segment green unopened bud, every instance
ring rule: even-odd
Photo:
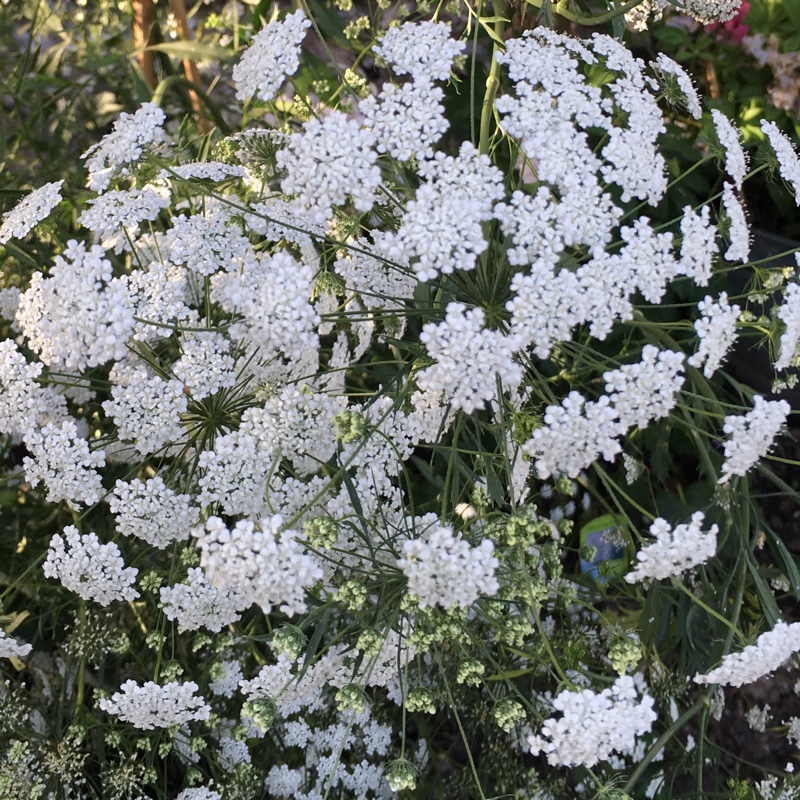
[[[613,667],[620,675],[624,675],[628,669],[636,666],[641,658],[642,654],[640,642],[636,634],[621,634],[614,637],[609,647],[608,655]]]
[[[357,643],[357,648],[370,658],[378,654],[383,646],[385,640],[383,636],[374,629],[365,629],[359,637]]]
[[[509,732],[517,722],[523,720],[526,716],[525,711],[521,704],[517,701],[511,698],[504,698],[498,702],[494,709],[494,718],[499,727],[504,731]]]
[[[392,791],[397,792],[407,789],[414,789],[416,786],[416,769],[407,759],[402,758],[394,761],[389,764],[386,771],[386,779]]]
[[[336,415],[333,420],[336,438],[343,444],[347,444],[357,441],[364,436],[367,430],[367,422],[364,416],[360,412],[348,410],[345,410]]]
[[[367,705],[368,699],[362,687],[356,684],[349,684],[340,688],[336,693],[335,698],[339,711],[352,710],[357,713],[361,713]]]
[[[273,650],[276,654],[287,653],[294,661],[303,652],[306,646],[307,642],[306,638],[302,631],[294,626],[286,626],[274,632],[271,645]]]
[[[457,674],[457,683],[478,686],[481,682],[481,678],[485,671],[485,666],[481,663],[473,659],[465,659],[459,663]]]
[[[303,528],[305,537],[312,546],[318,548],[332,548],[336,541],[338,536],[338,527],[336,521],[328,517],[318,517],[305,522]]]
[[[353,611],[357,611],[361,609],[366,601],[368,596],[367,589],[361,584],[354,580],[350,580],[341,586],[337,593],[336,599],[344,605],[346,609]]]
[[[251,720],[256,727],[263,732],[267,731],[273,723],[276,717],[276,709],[275,704],[269,697],[257,700],[249,701],[245,701],[242,711],[242,715]]]
[[[405,704],[406,710],[413,713],[418,712],[432,714],[436,714],[435,696],[431,690],[423,687],[418,687],[409,691],[405,699]]]

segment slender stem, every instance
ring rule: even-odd
[[[486,81],[486,85],[481,112],[479,150],[479,154],[488,154],[490,138],[490,126],[494,111],[494,103],[499,85],[500,66],[496,58],[498,53],[504,49],[501,43],[504,39],[505,29],[505,19],[501,16],[504,10],[502,3],[498,3],[499,8],[494,9],[496,18],[493,29],[495,34],[493,44],[492,57],[489,74]]]

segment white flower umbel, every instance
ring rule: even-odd
[[[724,256],[727,261],[747,261],[750,253],[750,233],[744,209],[735,194],[730,184],[725,183],[723,187],[723,207],[729,221],[729,234],[730,244]]]
[[[279,605],[282,612],[290,616],[306,612],[305,591],[323,578],[323,572],[315,558],[306,552],[297,539],[300,535],[297,531],[282,528],[284,520],[278,515],[258,521],[240,520],[230,531],[219,517],[209,517],[204,526],[192,530],[201,552],[201,565],[215,586],[243,595],[243,602],[258,604],[265,613],[270,613],[273,606]]]
[[[656,541],[642,548],[637,555],[638,561],[636,568],[625,576],[626,582],[633,583],[649,578],[658,580],[679,575],[685,571],[704,563],[716,553],[718,527],[714,525],[707,531],[702,530],[704,513],[699,511],[693,514],[690,523],[681,524],[672,529],[667,521],[658,517],[650,527],[650,534],[656,537]]]
[[[213,331],[195,331],[184,335],[181,342],[182,357],[173,365],[173,374],[186,388],[196,401],[216,393],[221,389],[234,387],[237,380],[234,357],[231,355],[232,343],[221,334]]]
[[[9,635],[2,629],[0,629],[0,658],[21,658],[26,656],[32,651],[32,644],[19,644],[15,638]]]
[[[177,541],[182,541],[188,538],[190,531],[200,521],[200,509],[192,504],[191,496],[177,493],[168,487],[159,475],[144,482],[136,478],[129,483],[118,480],[112,493],[108,498],[109,507],[115,518],[116,529],[121,534],[140,538],[157,548],[163,549]]]
[[[57,579],[67,588],[86,600],[92,600],[104,606],[118,600],[131,601],[139,596],[133,585],[139,570],[125,565],[119,549],[115,543],[101,544],[95,532],[81,535],[75,526],[66,526],[63,531],[64,535],[55,534],[51,539],[47,557],[43,565],[45,577]]]
[[[473,604],[481,595],[492,596],[500,589],[495,575],[498,562],[494,555],[494,546],[491,540],[485,538],[477,547],[473,547],[458,534],[454,535],[452,528],[437,525],[424,533],[420,538],[406,540],[402,545],[402,558],[397,560],[397,565],[408,578],[408,593],[418,599],[421,608],[437,605],[447,609],[456,606],[465,608]]]
[[[702,116],[702,107],[691,77],[678,63],[662,53],[660,53],[654,62],[657,69],[662,73],[674,76],[679,89],[684,95],[686,108],[695,119],[700,119]]]
[[[778,311],[778,317],[785,327],[780,340],[780,355],[774,366],[776,370],[783,370],[792,366],[795,360],[795,354],[800,343],[800,284],[790,283],[785,289],[783,302]]]
[[[109,134],[83,154],[89,174],[87,185],[91,190],[100,193],[106,190],[113,177],[129,175],[128,167],[139,161],[146,149],[157,146],[165,140],[166,136],[162,126],[166,118],[164,112],[153,103],[147,102],[134,114],[122,113]]]
[[[717,230],[710,222],[710,212],[708,206],[704,206],[698,215],[691,207],[685,206],[680,226],[682,239],[681,248],[680,273],[692,278],[698,286],[707,286],[712,274],[713,259],[718,252],[716,242]]]
[[[744,0],[684,0],[683,7],[686,13],[702,24],[706,25],[731,20],[739,10]]]
[[[544,426],[533,431],[533,438],[522,446],[522,450],[535,461],[535,466],[540,479],[544,480],[554,474],[565,474],[573,479],[601,455],[608,461],[612,461],[622,449],[617,437],[626,431],[619,421],[618,416],[607,395],[595,402],[587,402],[586,398],[577,391],[571,391],[559,406],[547,406],[544,416]]]
[[[256,96],[264,102],[270,101],[286,79],[297,71],[299,64],[300,47],[311,23],[302,11],[298,10],[281,21],[275,21],[267,24],[256,34],[248,48],[234,67],[232,75],[236,90],[236,95],[239,100],[246,101]]]
[[[768,675],[777,669],[791,656],[800,649],[800,622],[789,624],[780,620],[772,630],[760,635],[755,643],[746,647],[740,652],[726,655],[719,667],[704,675],[699,674],[694,677],[694,682],[701,684],[715,684],[739,686],[753,682],[764,676]]]
[[[796,203],[800,206],[800,160],[792,143],[777,127],[775,123],[764,120],[761,124],[761,130],[767,137],[778,159],[780,173],[786,182],[791,186],[795,196]]]
[[[631,750],[636,746],[636,737],[649,733],[657,716],[653,708],[655,700],[644,692],[640,700],[633,677],[623,676],[614,681],[613,686],[598,693],[591,690],[561,692],[553,702],[553,708],[563,716],[545,720],[539,734],[527,737],[532,755],[545,754],[550,765],[571,767],[581,765],[591,767],[599,762],[608,760],[613,753]]]
[[[360,127],[359,123],[338,111],[334,111],[322,118],[313,118],[306,123],[302,132],[292,134],[285,148],[276,154],[276,164],[286,173],[280,185],[284,194],[296,196],[293,205],[301,211],[308,211],[314,221],[323,226],[333,215],[333,206],[343,205],[350,196],[356,211],[368,212],[374,203],[376,190],[381,185],[381,174],[376,162],[373,133]]]
[[[188,788],[183,790],[176,798],[176,800],[222,800],[222,796],[217,792],[205,787],[201,787],[199,788]]]
[[[135,323],[125,282],[113,277],[113,267],[101,247],[93,246],[89,249],[82,243],[70,239],[62,255],[56,257],[47,278],[37,272],[32,276],[29,287],[21,296],[16,319],[31,348],[47,366],[81,373],[88,367],[94,367],[113,359],[123,359],[127,353],[127,345]]]
[[[721,146],[725,149],[725,169],[733,180],[736,188],[741,190],[748,168],[749,157],[741,144],[741,136],[739,131],[722,112],[714,109],[711,113],[717,136]]]
[[[20,239],[24,237],[40,222],[45,219],[61,200],[60,189],[64,180],[46,184],[30,193],[11,210],[3,214],[3,221],[0,227],[0,244],[4,244],[11,239]]]
[[[726,483],[733,476],[743,476],[769,449],[791,410],[791,406],[785,401],[768,401],[757,395],[753,397],[754,407],[748,414],[725,416],[723,431],[730,436],[724,447],[725,461],[722,466],[722,475],[717,483]]]
[[[373,48],[374,52],[390,64],[396,74],[409,74],[416,80],[448,80],[453,59],[463,51],[465,45],[451,38],[451,33],[449,24],[424,21],[415,23],[407,23],[391,27],[379,40],[379,44]]]
[[[41,481],[48,489],[47,502],[57,502],[64,500],[73,507],[82,504],[92,505],[100,500],[104,493],[101,477],[96,469],[105,466],[105,454],[103,450],[90,451],[88,440],[78,435],[76,424],[71,418],[59,424],[48,424],[39,430],[28,431],[23,439],[32,457],[24,457],[23,462],[27,481],[34,487]]]
[[[216,632],[238,620],[249,602],[241,596],[224,589],[219,589],[212,584],[201,568],[189,568],[187,582],[160,588],[160,600],[165,615],[168,619],[176,621],[183,628],[189,630],[198,630],[201,626]]]
[[[246,257],[255,255],[249,241],[235,225],[230,224],[229,218],[220,212],[206,216],[200,214],[172,217],[171,222],[172,226],[166,235],[163,249],[169,261],[177,265],[184,265],[192,271],[204,276],[211,275],[220,270],[235,271],[240,267]]]
[[[652,345],[645,345],[642,351],[642,358],[639,363],[627,365],[603,375],[606,385],[606,391],[622,426],[626,428],[635,425],[643,429],[652,420],[666,417],[674,407],[679,393],[684,383],[683,366],[684,354],[676,351],[659,349]]]
[[[512,358],[520,345],[520,338],[484,328],[485,315],[482,309],[469,309],[459,303],[450,303],[447,307],[445,319],[441,324],[427,323],[418,337],[436,363],[420,372],[417,378],[418,387],[424,391],[444,392],[448,402],[468,413],[482,407],[497,394],[497,378],[501,379],[504,390],[514,390],[522,380],[522,369]]]
[[[195,694],[198,690],[198,685],[192,681],[184,683],[171,682],[162,686],[149,681],[140,686],[134,680],[129,680],[121,685],[119,692],[114,693],[110,699],[102,698],[98,705],[102,710],[132,724],[136,729],[149,730],[183,724],[194,720],[203,721],[210,719],[211,707],[200,697]]]
[[[700,339],[698,350],[686,361],[690,366],[699,367],[704,364],[703,372],[706,377],[711,377],[720,366],[737,336],[736,327],[741,308],[737,305],[729,305],[726,292],[722,292],[716,302],[710,295],[698,302],[698,309],[701,313],[701,318],[695,321],[694,327]]]

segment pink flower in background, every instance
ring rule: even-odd
[[[716,31],[717,38],[728,40],[740,45],[742,41],[749,31],[749,26],[745,22],[750,10],[750,4],[747,2],[743,2],[735,16],[731,19],[723,23],[713,23],[704,26],[705,31],[710,33]]]

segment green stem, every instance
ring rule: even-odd
[[[610,21],[616,17],[626,13],[641,4],[644,0],[627,0],[629,1],[605,13],[594,16],[581,16],[568,11],[564,7],[565,4],[559,3],[552,9],[555,13],[571,22],[584,26],[596,26]],[[531,5],[539,9],[547,4],[547,0],[525,0]]]
[[[730,631],[739,638],[742,643],[747,643],[739,628],[719,613],[706,604],[686,587],[680,579],[673,578],[671,583],[686,594],[698,605],[711,615],[728,627]]]
[[[496,20],[493,28],[495,35],[493,45],[492,57],[489,74],[486,81],[486,86],[481,111],[479,149],[479,154],[488,154],[489,149],[491,121],[494,113],[494,104],[500,81],[499,80],[500,66],[496,58],[498,52],[503,50],[501,43],[504,39],[506,21],[502,16],[503,9],[501,3],[499,8],[495,10]]]

